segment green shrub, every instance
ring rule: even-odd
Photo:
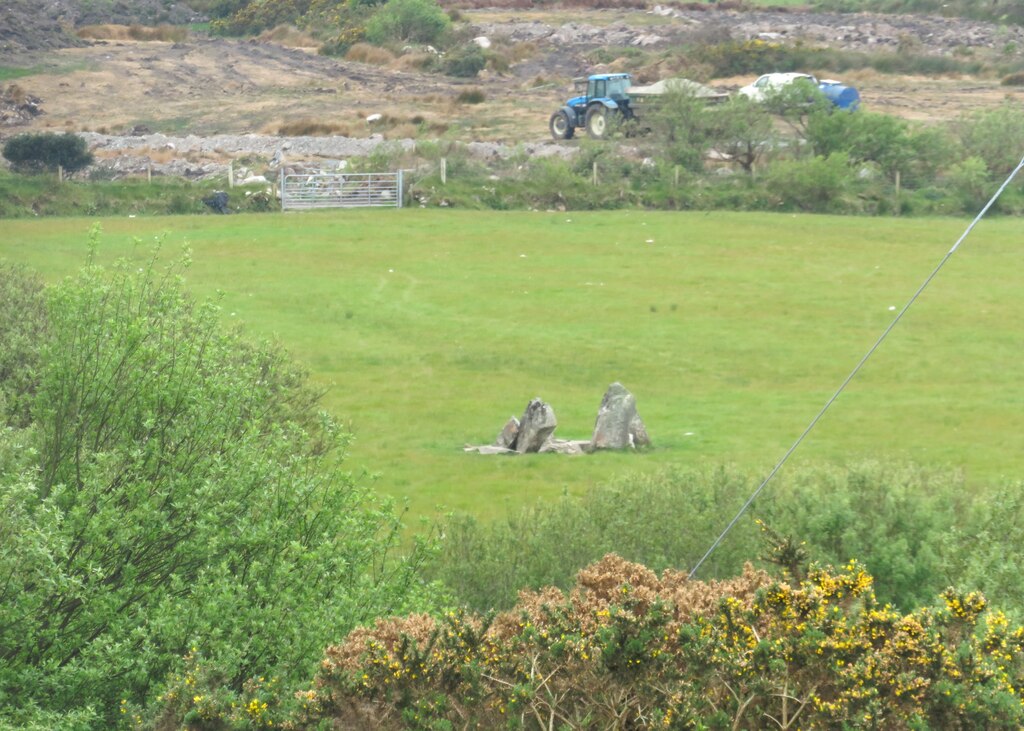
[[[809,159],[779,160],[771,163],[764,177],[765,182],[778,199],[780,205],[786,208],[814,212],[823,212],[839,207],[842,198],[854,185],[855,173],[849,164],[849,157],[844,153],[833,153],[825,157],[819,155]]]
[[[451,27],[451,20],[435,0],[388,0],[366,21],[366,39],[377,44],[393,42],[409,42],[431,44],[439,44]]]
[[[79,136],[69,133],[59,135],[52,133],[25,133],[12,138],[5,143],[2,153],[15,169],[25,171],[40,171],[45,170],[56,171],[59,165],[68,173],[76,172],[92,163],[94,157],[88,150],[85,140]]]
[[[1020,142],[1024,137],[1024,105],[1018,102],[1006,101],[997,108],[979,110],[966,114],[957,121],[955,128],[967,156],[973,156],[982,159],[991,175],[1004,178],[1021,160]]]
[[[889,115],[868,112],[846,113],[830,109],[824,109],[811,114],[807,122],[807,140],[815,154],[823,156],[839,152],[847,154],[851,164],[876,163],[891,180],[899,171],[905,186],[932,180],[940,169],[944,168],[954,159],[955,151],[954,142],[944,129],[937,127],[923,127]]]
[[[456,98],[456,101],[460,103],[473,105],[485,102],[486,96],[482,89],[468,89],[460,92]]]
[[[181,289],[180,267],[159,268],[155,261],[118,263],[109,272],[92,264],[48,293],[49,328],[41,352],[33,427],[23,432],[0,432],[0,534],[6,536],[0,566],[5,582],[0,589],[0,706],[9,709],[35,705],[50,713],[93,707],[106,729],[120,716],[121,701],[141,705],[193,647],[227,688],[242,694],[247,679],[266,674],[291,684],[308,678],[324,645],[344,629],[417,600],[416,550],[408,561],[389,557],[401,530],[396,515],[338,467],[348,435],[325,414],[315,412],[318,395],[279,348],[246,342],[236,333],[223,331],[215,303],[194,303]]]
[[[486,58],[481,49],[474,44],[470,44],[451,50],[443,59],[442,66],[444,73],[451,76],[462,78],[474,78],[486,65]]]
[[[46,314],[41,281],[22,267],[0,263],[0,428],[9,425],[24,427],[29,424],[32,399],[37,388],[39,352],[46,330]]]

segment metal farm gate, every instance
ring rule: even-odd
[[[281,198],[282,210],[347,207],[402,207],[403,176],[401,171],[394,173],[350,173],[286,174],[281,181]]]

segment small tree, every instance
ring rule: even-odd
[[[674,90],[664,96],[656,114],[652,118],[651,123],[656,139],[660,140],[663,147],[663,154],[669,164],[678,165],[692,171],[702,171],[705,155],[713,145],[713,124],[709,118],[709,113],[706,102],[691,92],[684,90]]]
[[[772,119],[763,106],[742,96],[736,96],[725,103],[709,110],[707,117],[710,125],[710,135],[715,148],[741,166],[746,173],[751,173],[755,164],[772,144],[773,132]]]
[[[88,150],[85,139],[70,133],[60,135],[52,133],[26,133],[10,139],[3,147],[2,154],[16,170],[36,172],[46,170],[55,171],[59,166],[69,173],[73,173],[93,163],[93,156]]]

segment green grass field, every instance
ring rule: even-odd
[[[276,336],[330,388],[326,406],[353,426],[350,468],[379,473],[378,489],[410,500],[414,515],[430,515],[438,505],[491,518],[528,501],[584,491],[614,475],[672,464],[735,464],[755,475],[765,473],[781,456],[960,234],[966,221],[947,219],[906,220],[725,213],[510,213],[404,210],[103,220],[102,260],[138,253],[164,231],[168,258],[187,240],[195,254],[188,285],[202,295],[223,291],[224,320],[242,322],[250,332]],[[984,221],[791,460],[789,465],[883,458],[963,469],[977,483],[1021,477],[1024,460],[1024,378],[1021,374],[1023,289],[1019,250],[1021,220]],[[655,445],[649,453],[505,458],[463,454],[464,443],[490,443],[506,420],[536,395],[553,405],[564,438],[587,438],[605,387],[617,379],[633,391]],[[0,257],[30,264],[52,281],[84,263],[90,219],[4,220]]]

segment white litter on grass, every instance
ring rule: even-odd
[[[685,435],[683,436],[692,436],[696,434],[693,432],[687,432],[683,434]]]
[[[136,215],[134,214],[130,214],[129,213],[128,218],[132,219],[136,218]]]
[[[647,239],[646,242],[648,244],[652,244],[654,243],[654,239]]]
[[[388,269],[389,274],[390,273],[394,273],[394,269]]]
[[[520,254],[519,257],[522,258],[527,258],[527,255],[525,254]]]
[[[567,223],[571,223],[572,221],[572,219],[571,218],[567,218],[566,221]]]
[[[896,306],[889,306],[888,310],[890,311],[894,311],[897,309]]]

